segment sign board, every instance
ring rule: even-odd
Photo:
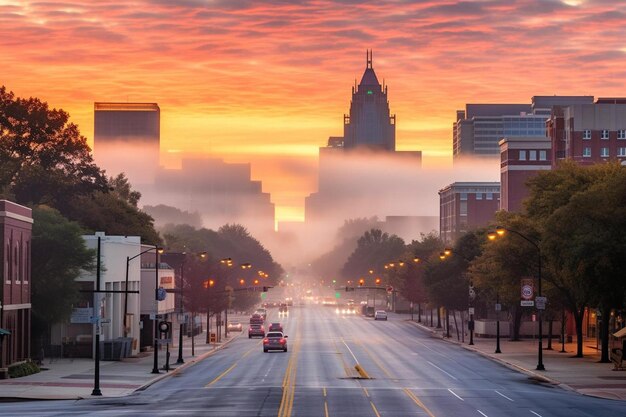
[[[106,319],[102,318],[104,319],[100,319],[100,323],[103,324],[110,324],[111,322],[111,320],[110,319]]]
[[[72,309],[72,311],[70,319],[70,323],[92,323],[91,318],[94,315],[92,306],[87,308],[76,308]]]
[[[387,286],[386,289],[387,292],[391,294],[393,291],[393,287],[391,286]]]
[[[475,311],[474,307],[469,307],[469,314],[471,315],[475,314]]]
[[[547,297],[542,296],[538,296],[535,298],[536,304],[536,306],[538,310],[545,310],[547,302]]]
[[[532,300],[534,295],[534,286],[533,279],[523,278],[525,279],[521,279],[521,299],[524,300],[529,301],[527,300]]]
[[[498,304],[495,304],[495,311],[501,311],[502,308],[500,303],[496,303]]]
[[[157,344],[162,345],[170,344],[172,343],[172,339],[171,338],[161,339],[156,338],[154,339]]]
[[[167,295],[165,288],[161,287],[160,286],[157,290],[156,298],[158,301],[162,301],[166,299]]]
[[[159,320],[164,318],[164,316],[165,315],[161,314],[150,313],[150,320],[155,320],[159,319]]]
[[[161,285],[164,284],[172,284],[173,282],[173,277],[171,276],[162,276],[161,278],[160,276],[160,281]]]
[[[524,307],[533,307],[534,305],[534,301],[532,300],[521,300],[521,306]]]
[[[469,296],[470,300],[474,300],[476,296],[476,293],[473,287],[470,287],[469,290]]]

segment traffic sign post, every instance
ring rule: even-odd
[[[535,299],[536,304],[536,308],[539,310],[545,310],[546,308],[547,301],[547,297],[541,296],[537,296]]]

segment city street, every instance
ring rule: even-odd
[[[246,333],[204,360],[127,397],[90,399],[75,401],[49,401],[6,403],[0,404],[0,415],[41,416],[132,416],[209,416],[230,417],[275,416],[356,417],[463,416],[616,417],[626,415],[626,403],[585,396],[537,381],[457,345],[434,338],[402,318],[391,315],[389,321],[377,321],[357,315],[337,315],[335,308],[311,305],[291,308],[289,317],[278,319],[276,311],[271,311],[267,321],[282,321],[290,351],[263,353],[261,339],[248,339]],[[354,369],[357,362],[363,371],[359,373]]]

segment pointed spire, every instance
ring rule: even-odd
[[[373,68],[372,63],[372,50],[366,50],[366,68]]]

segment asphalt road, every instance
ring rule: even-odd
[[[245,334],[205,360],[128,397],[89,399],[78,401],[25,402],[0,404],[0,415],[21,416],[192,416],[247,417],[261,416],[368,417],[452,416],[597,417],[626,417],[626,403],[589,397],[541,383],[453,344],[432,338],[409,323],[391,316],[388,322],[355,316],[337,315],[333,307],[309,306],[292,308],[288,318],[282,319],[288,339],[289,352],[262,353],[261,339],[248,339]],[[372,379],[359,379],[354,367],[357,362]],[[276,320],[275,311],[270,313],[269,321]]]

